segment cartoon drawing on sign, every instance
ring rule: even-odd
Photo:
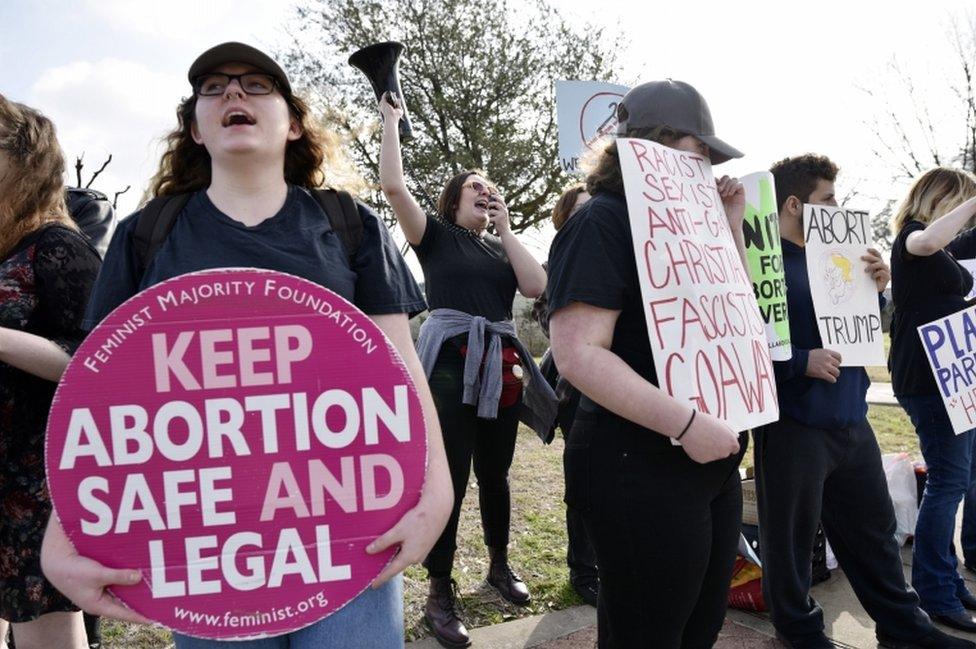
[[[594,148],[602,139],[613,134],[617,126],[617,106],[629,88],[620,85],[597,81],[560,81],[555,82],[557,117],[559,132],[559,154],[560,164],[564,172],[569,173],[581,172],[580,161],[584,154]]]
[[[852,263],[849,258],[840,252],[831,251],[823,255],[821,259],[821,269],[824,285],[827,286],[829,296],[832,304],[836,306],[849,301],[854,292],[853,288]]]

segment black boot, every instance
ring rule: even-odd
[[[490,561],[489,571],[486,579],[487,583],[498,591],[502,597],[513,604],[521,606],[527,605],[531,599],[530,594],[525,584],[518,575],[511,570],[507,560],[507,548],[495,548],[489,547]]]
[[[431,577],[429,579],[429,594],[426,602],[424,619],[433,633],[435,638],[441,645],[452,649],[470,646],[471,642],[467,631],[456,612],[456,584],[451,577]]]

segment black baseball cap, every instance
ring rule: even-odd
[[[282,67],[271,57],[254,47],[240,42],[225,42],[209,49],[197,57],[190,67],[188,73],[188,79],[192,85],[197,77],[212,71],[223,64],[232,63],[241,63],[251,65],[275,77],[280,87],[290,95],[291,87],[287,75]]]
[[[618,105],[617,111],[618,121],[617,136],[625,137],[637,130],[661,126],[665,126],[681,133],[695,136],[709,146],[711,164],[719,164],[733,158],[741,158],[744,154],[715,136],[714,127],[708,106],[701,94],[691,84],[670,79],[654,81],[636,86],[627,93]]]

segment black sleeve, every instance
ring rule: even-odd
[[[62,227],[50,227],[38,241],[33,265],[38,302],[30,328],[56,344],[70,355],[86,336],[82,326],[83,314],[99,268],[100,261],[97,253],[80,234]]]
[[[570,303],[576,301],[611,310],[622,310],[634,290],[639,290],[631,232],[626,210],[620,213],[604,202],[593,202],[591,206],[569,220],[557,235],[550,250],[548,291],[550,316]]]
[[[69,209],[76,223],[82,231],[86,235],[101,257],[105,255],[107,247],[116,227],[115,211],[111,203],[105,196],[91,190],[69,190]]]
[[[378,216],[362,204],[357,204],[364,226],[363,239],[354,260],[353,269],[357,275],[355,294],[355,304],[368,315],[379,315],[399,313],[406,313],[411,317],[426,309],[426,303],[419,288],[389,232]]]
[[[438,240],[444,235],[446,229],[444,224],[438,219],[428,215],[426,218],[426,223],[424,233],[420,242],[416,245],[412,245],[419,259],[423,259],[433,247],[437,245]]]
[[[908,252],[906,243],[908,235],[916,231],[922,231],[926,228],[920,221],[911,220],[903,226],[896,239],[895,246],[902,261],[910,262],[918,258]]]
[[[971,228],[960,233],[946,246],[946,250],[950,252],[956,259],[972,259],[976,258],[976,228]]]
[[[138,292],[141,277],[136,252],[132,244],[131,233],[135,226],[140,212],[136,212],[121,222],[113,235],[93,289],[83,323],[85,330],[89,331],[99,324],[108,314]]]

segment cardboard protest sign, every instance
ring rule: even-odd
[[[391,527],[418,502],[426,465],[426,431],[418,397],[404,364],[380,329],[350,303],[318,285],[287,274],[253,269],[224,269],[187,274],[147,289],[112,312],[79,347],[60,384],[49,418],[46,454],[49,487],[56,514],[78,552],[112,567],[139,569],[145,579],[135,587],[112,587],[113,593],[139,613],[181,633],[206,638],[248,638],[276,635],[309,625],[340,608],[364,590],[390,560],[394,550],[367,556],[365,546]]]
[[[917,328],[955,434],[960,434],[976,427],[976,306],[968,308]]]
[[[745,190],[746,204],[743,228],[749,274],[760,312],[764,322],[772,360],[781,362],[791,358],[791,344],[781,243],[773,175],[768,170],[747,175],[739,179]]]
[[[976,259],[957,259],[958,263],[961,265],[976,279]],[[976,297],[976,282],[974,282],[974,286],[967,295],[965,299],[967,300],[971,300]]]
[[[604,137],[615,133],[617,125],[616,109],[619,102],[630,88],[621,85],[596,81],[562,81],[556,80],[555,85],[559,139],[559,156],[562,169],[567,173],[582,173],[579,163],[582,155]]]
[[[726,422],[737,432],[778,420],[777,394],[765,328],[750,281],[745,272],[719,197],[709,161],[698,154],[678,151],[643,139],[617,138],[646,319],[659,385],[675,398]]]
[[[839,352],[842,357],[841,366],[886,365],[877,284],[866,271],[867,263],[860,258],[873,244],[873,235],[868,213],[834,206],[805,205],[803,225],[809,283],[819,331],[824,348]]]

